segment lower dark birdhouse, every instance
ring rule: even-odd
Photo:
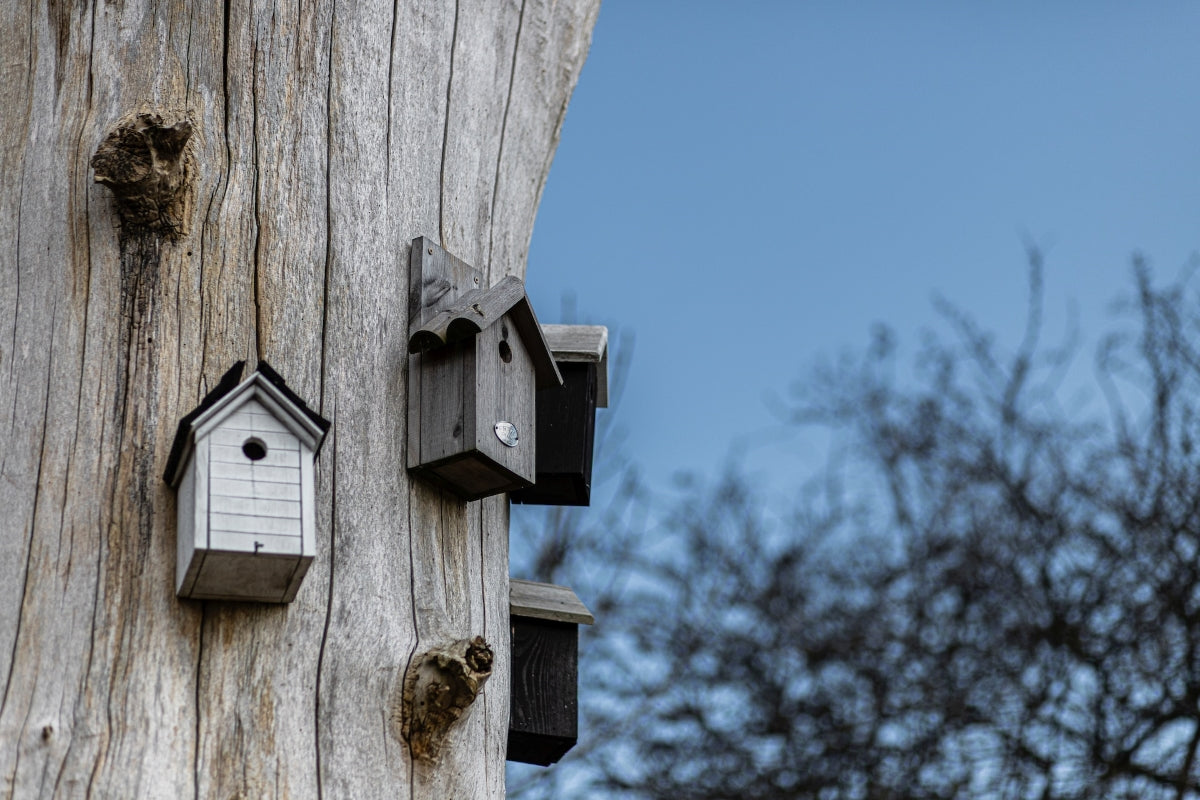
[[[520,280],[509,275],[491,288],[479,288],[483,275],[422,236],[414,241],[410,263],[410,301],[408,413],[408,468],[416,474],[468,501],[526,487],[534,483],[536,443],[535,390],[562,384],[560,376]]]
[[[247,380],[238,383],[245,363],[239,361],[193,411],[180,421],[163,478],[177,490],[177,595],[184,598],[289,602],[293,600],[316,551],[314,461],[330,423],[305,405],[264,361]]]
[[[608,332],[604,326],[574,325],[543,325],[542,330],[563,379],[562,386],[539,389],[536,400],[537,432],[536,474],[535,485],[512,494],[511,501],[529,504],[576,506],[589,506],[595,432],[595,408],[608,406],[607,344]]]
[[[578,625],[594,623],[592,615],[570,588],[512,579],[510,585],[510,611],[512,639],[511,697],[507,760],[546,766],[556,762],[576,743],[578,735]]]

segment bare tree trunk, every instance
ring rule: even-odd
[[[465,504],[410,480],[404,468],[408,248],[423,233],[485,271],[490,281],[523,272],[533,219],[567,103],[586,53],[599,0],[406,0],[268,4],[53,1],[3,4],[0,13],[0,539],[0,797],[501,797],[508,712],[507,505],[503,497]],[[333,426],[317,465],[318,554],[295,603],[283,606],[185,601],[175,598],[175,495],[160,478],[175,426],[235,360],[268,360]],[[496,653],[494,676],[454,729],[438,766],[414,762],[400,736],[395,697],[410,659],[434,646],[482,634]],[[116,125],[191,122],[179,219],[160,225],[122,224],[112,191],[93,182],[92,156]]]

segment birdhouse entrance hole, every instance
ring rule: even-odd
[[[267,454],[267,446],[262,440],[256,437],[251,437],[245,441],[242,447],[243,454],[251,461],[258,461],[264,458]]]

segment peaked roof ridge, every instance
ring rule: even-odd
[[[206,394],[201,403],[180,420],[162,478],[173,487],[180,479],[184,463],[193,446],[196,422],[219,405],[239,394],[250,392],[252,386],[261,385],[260,391],[270,395],[272,390],[288,402],[282,409],[294,417],[297,412],[320,434],[315,437],[314,456],[318,454],[331,423],[311,408],[288,387],[280,375],[267,362],[260,360],[256,369],[244,382],[240,379],[246,363],[241,359],[223,375],[215,388]],[[242,405],[235,402],[230,410]]]
[[[309,407],[303,399],[288,387],[279,373],[264,360],[260,359],[256,371],[262,374],[270,384],[276,388],[319,428],[321,432],[314,456],[318,454],[324,440],[324,435],[331,426],[331,422]]]

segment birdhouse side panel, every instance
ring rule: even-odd
[[[564,380],[563,386],[539,391],[537,395],[537,414],[539,438],[543,445],[553,445],[540,447],[537,456],[537,473],[567,474],[580,473],[590,481],[595,424],[597,365],[593,363],[565,363],[558,365]]]
[[[177,490],[177,560],[176,593],[181,596],[188,596],[195,583],[206,542],[202,521],[206,518],[205,496],[198,493],[196,461],[194,457],[189,460]]]
[[[576,624],[513,616],[510,709],[510,726],[507,759],[546,766],[556,762],[576,743],[578,735],[578,628]]]
[[[467,340],[410,357],[420,361],[419,368],[421,374],[419,407],[420,423],[420,439],[419,464],[429,464],[460,455],[471,448],[465,442],[466,426],[473,421],[464,419],[464,385],[469,378],[466,374],[473,344],[472,340]]]
[[[535,474],[536,440],[534,410],[536,389],[532,360],[524,342],[507,314],[498,324],[494,324],[477,335],[476,363],[477,377],[473,399],[474,417],[479,421],[473,441],[478,450],[517,476],[519,482],[510,488],[516,489],[533,482]],[[496,425],[505,423],[515,427],[515,447],[505,443],[505,437],[498,434]]]

